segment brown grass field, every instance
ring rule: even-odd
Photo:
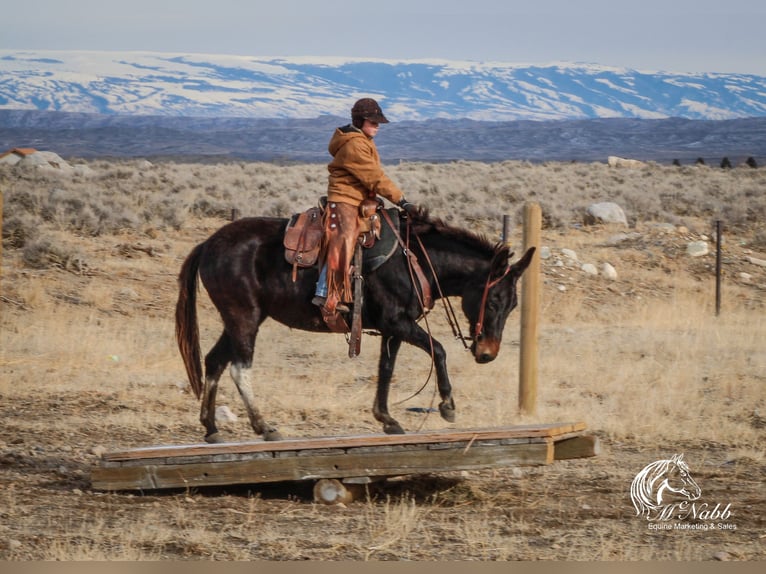
[[[392,388],[392,413],[408,430],[485,427],[533,422],[584,421],[603,445],[599,456],[541,466],[399,477],[371,490],[365,499],[332,507],[313,502],[310,483],[296,483],[146,492],[102,492],[91,489],[90,476],[102,452],[145,446],[200,443],[203,432],[174,339],[175,278],[187,252],[228,220],[233,209],[242,215],[287,215],[313,205],[326,184],[324,165],[150,163],[137,161],[79,163],[89,169],[73,174],[0,167],[0,188],[4,198],[0,344],[0,560],[420,560],[740,560],[764,560],[766,454],[766,268],[758,263],[766,259],[766,169],[649,166],[639,169],[609,168],[603,164],[525,163],[399,164],[387,170],[412,200],[452,223],[499,239],[502,213],[511,215],[514,223],[509,241],[521,254],[521,209],[526,201],[539,201],[545,215],[541,242],[552,254],[542,262],[539,392],[536,415],[518,415],[519,311],[509,317],[501,354],[495,362],[479,366],[453,339],[438,305],[431,316],[432,331],[445,344],[458,411],[455,424],[404,409],[431,404],[434,385],[402,404],[427,378],[431,359],[415,349],[403,348]],[[267,320],[257,341],[255,393],[266,415],[289,437],[330,436],[381,432],[371,413],[379,340],[366,335],[359,358],[349,360],[344,336],[299,333]],[[658,530],[636,514],[630,499],[631,480],[645,465],[682,452],[702,493],[699,503],[730,505],[730,517],[695,522],[699,530]],[[255,440],[232,382],[225,374],[218,399],[239,417],[223,426],[230,440]],[[715,220],[723,221],[721,313],[715,313],[715,253],[693,258],[685,252],[688,242],[704,240],[713,248]],[[583,208],[596,201],[615,201],[627,211],[629,228],[582,224]],[[203,294],[199,317],[204,353],[221,330],[218,317]],[[614,280],[584,274],[579,266],[612,264],[619,276]],[[561,256],[564,247],[576,251],[580,264]]]

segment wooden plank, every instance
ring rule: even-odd
[[[581,435],[566,438],[555,442],[554,447],[554,460],[564,460],[576,458],[583,458],[597,456],[600,452],[600,443],[598,437],[591,435]]]
[[[586,426],[581,422],[543,424],[458,430],[434,431],[401,435],[389,435],[383,434],[293,439],[272,442],[260,441],[213,444],[174,445],[149,447],[106,453],[101,457],[105,461],[123,461],[139,459],[144,460],[182,456],[200,456],[213,454],[294,451],[329,448],[335,449],[359,446],[384,446],[458,442],[464,441],[537,437],[555,437],[584,430]]]
[[[225,462],[178,464],[148,464],[144,466],[111,466],[94,469],[91,487],[102,490],[118,490],[175,488],[288,481],[355,476],[389,476],[513,466],[550,464],[553,460],[553,439],[539,441],[508,445],[474,445],[460,448],[433,450],[408,450],[380,453],[349,450],[344,454],[329,453],[318,455]]]

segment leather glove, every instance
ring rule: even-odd
[[[397,205],[407,213],[408,215],[413,216],[419,213],[419,207],[416,205],[407,201],[404,197]]]

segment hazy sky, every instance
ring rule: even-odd
[[[766,2],[759,0],[525,0],[185,0],[28,0],[13,2],[3,0],[0,24],[0,49],[28,49],[141,50],[190,53],[214,53],[259,56],[335,56],[394,59],[438,59],[535,63],[559,61],[585,62],[655,71],[692,72],[736,72],[766,75]]]

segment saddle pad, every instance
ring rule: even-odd
[[[381,227],[381,237],[369,248],[363,250],[363,269],[365,273],[373,271],[380,267],[384,263],[396,252],[398,246],[396,237],[384,217]],[[389,208],[387,211],[394,225],[400,227],[399,208]]]

